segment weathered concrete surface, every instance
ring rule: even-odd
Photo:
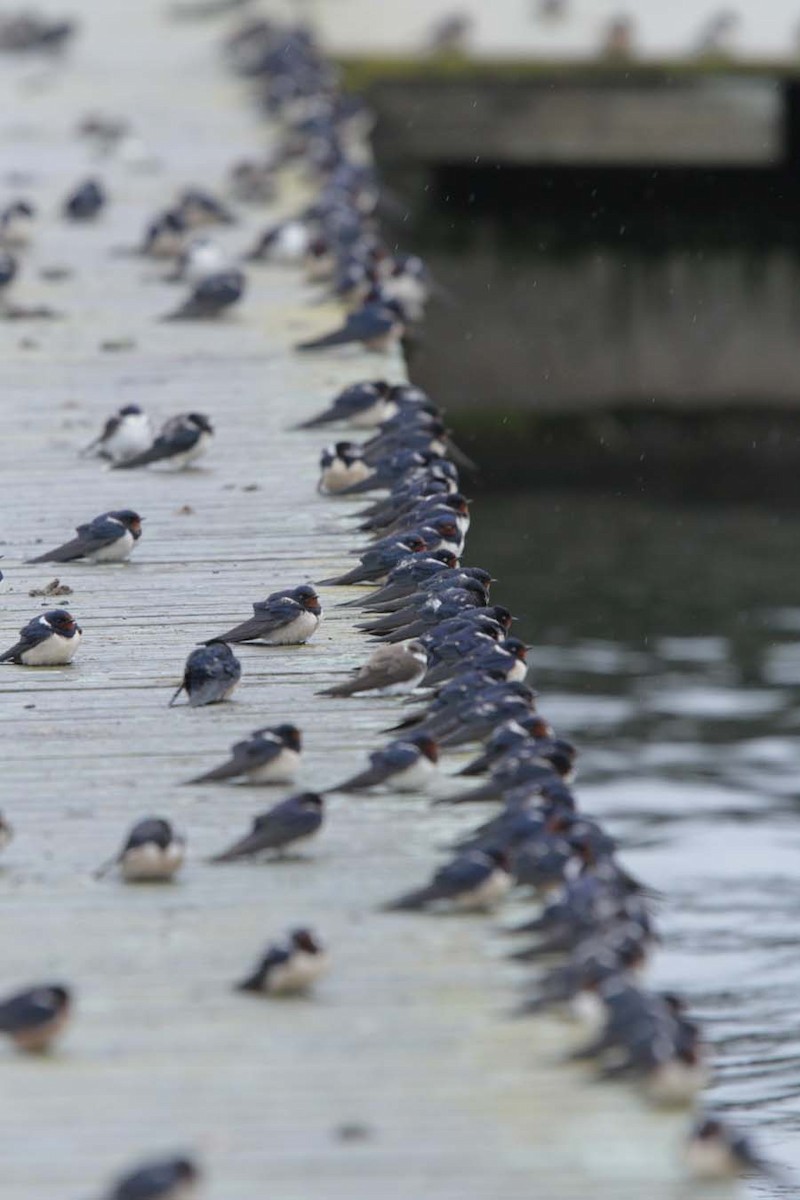
[[[312,293],[280,269],[257,271],[240,315],[216,327],[159,325],[153,318],[175,302],[155,267],[107,253],[136,239],[148,214],[181,182],[216,183],[230,160],[262,136],[246,115],[238,88],[217,69],[212,32],[160,24],[158,3],[117,6],[81,0],[87,28],[65,70],[4,63],[0,84],[0,136],[7,170],[31,174],[29,190],[47,214],[17,291],[18,302],[46,301],[67,314],[60,323],[0,326],[4,366],[0,466],[4,582],[0,623],[5,644],[42,603],[27,594],[57,572],[21,561],[108,506],[132,505],[146,517],[146,531],[130,567],[61,567],[86,637],[73,667],[45,673],[5,667],[0,675],[4,808],[18,832],[0,871],[2,988],[61,976],[78,989],[78,1012],[63,1047],[51,1061],[22,1060],[0,1046],[0,1194],[12,1200],[94,1195],[105,1178],[141,1155],[187,1146],[203,1157],[215,1200],[353,1200],[602,1197],[666,1200],[681,1194],[675,1158],[680,1121],[653,1115],[625,1091],[599,1090],[555,1062],[564,1040],[553,1026],[505,1021],[516,975],[505,964],[493,921],[381,917],[377,903],[428,873],[440,845],[472,818],[431,812],[423,799],[331,800],[329,825],[304,862],[210,868],[202,861],[273,800],[272,791],[178,787],[181,780],[212,764],[235,738],[260,724],[294,718],[307,732],[306,784],[326,786],[353,769],[397,711],[389,702],[320,702],[313,692],[365,655],[349,619],[332,611],[310,647],[286,650],[241,649],[245,677],[233,704],[197,711],[165,708],[187,652],[200,637],[218,631],[274,586],[328,575],[345,561],[344,510],[314,495],[319,438],[285,431],[345,383],[387,368],[357,354],[311,361],[291,355],[290,341],[325,325],[331,314],[305,307]],[[195,472],[114,474],[75,456],[110,410],[133,399],[160,418],[192,408],[211,413],[219,431],[212,451]],[[258,1004],[229,989],[269,938],[296,922],[311,922],[333,949],[335,968],[313,1002]],[[133,821],[146,813],[166,814],[188,833],[191,859],[175,887],[137,890],[90,877]],[[71,132],[78,116],[97,107],[130,116],[165,164],[157,175],[91,164]],[[66,228],[51,220],[59,196],[91,169],[105,178],[115,201],[97,228]],[[75,269],[70,282],[44,284],[36,271],[54,263]],[[369,1140],[341,1141],[336,1128],[354,1122],[369,1126]],[[102,340],[133,338],[130,351],[98,352]],[[226,236],[234,248],[249,240],[238,227]]]

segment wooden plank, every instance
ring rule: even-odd
[[[665,1200],[675,1194],[677,1121],[653,1116],[628,1092],[588,1087],[584,1076],[557,1064],[565,1035],[553,1024],[506,1021],[515,980],[492,922],[383,917],[376,905],[427,873],[447,840],[473,818],[431,811],[423,798],[333,799],[327,828],[305,862],[211,869],[203,861],[274,800],[272,792],[179,786],[258,724],[295,719],[307,733],[306,785],[324,786],[352,771],[398,712],[391,702],[320,702],[314,692],[365,655],[351,616],[331,607],[338,593],[324,589],[328,613],[319,635],[307,649],[241,649],[245,677],[233,704],[195,711],[165,707],[187,652],[272,588],[341,570],[352,540],[343,506],[314,493],[320,436],[286,431],[347,382],[385,372],[402,378],[403,364],[356,353],[312,359],[293,355],[290,343],[328,325],[332,311],[308,306],[314,293],[287,270],[255,269],[241,314],[216,328],[158,324],[175,295],[151,266],[109,252],[132,241],[178,183],[217,184],[230,161],[265,136],[216,62],[212,32],[161,24],[161,0],[126,7],[123,38],[116,6],[80,0],[85,32],[63,70],[13,64],[0,78],[0,144],[43,212],[35,247],[25,261],[17,299],[62,308],[64,320],[30,327],[0,323],[4,368],[0,467],[5,581],[0,586],[4,645],[42,603],[27,594],[57,574],[74,589],[68,600],[86,635],[74,666],[48,672],[0,669],[4,808],[18,831],[0,872],[4,917],[0,934],[3,988],[62,976],[78,989],[74,1027],[54,1061],[24,1061],[0,1046],[0,1146],[4,1194],[22,1200],[97,1194],[101,1181],[140,1156],[187,1146],[207,1163],[216,1200],[271,1194],[289,1200],[454,1199],[600,1196]],[[159,418],[192,408],[212,414],[218,437],[202,467],[187,473],[110,473],[76,455],[109,412],[134,398]],[[259,1004],[234,995],[230,988],[270,938],[298,922],[311,922],[332,948],[335,967],[313,1003]],[[174,888],[137,890],[91,877],[133,821],[149,812],[167,815],[189,834],[190,860]],[[117,505],[134,505],[147,518],[144,536],[130,567],[25,566],[23,560],[88,516]],[[164,163],[156,174],[93,162],[70,132],[84,111],[129,114]],[[68,228],[53,219],[60,196],[90,170],[106,178],[114,203],[96,228]],[[37,271],[56,262],[75,271],[68,284],[45,284]],[[269,213],[224,235],[240,250]],[[353,1121],[368,1127],[365,1141],[343,1141],[337,1130]],[[132,337],[132,352],[102,353],[101,342]]]

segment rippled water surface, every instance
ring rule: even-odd
[[[522,616],[518,629],[534,645],[534,681],[542,694],[540,708],[582,751],[578,791],[583,808],[605,820],[622,842],[626,862],[665,895],[660,922],[664,940],[649,976],[654,983],[682,989],[703,1021],[713,1050],[714,1080],[708,1100],[756,1131],[764,1149],[799,1168],[800,1082],[800,964],[796,945],[800,893],[800,745],[797,701],[800,682],[800,572],[796,569],[800,515],[741,508],[705,509],[659,508],[638,500],[534,494],[522,497],[480,498],[470,538],[470,561],[487,566],[497,576],[496,597]]]

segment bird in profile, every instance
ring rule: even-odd
[[[112,462],[123,462],[145,452],[152,445],[154,438],[152,424],[149,418],[137,404],[123,406],[116,414],[108,418],[100,434],[87,446],[81,452],[81,456],[97,456]]]
[[[292,782],[299,769],[302,749],[302,737],[299,729],[290,723],[256,730],[248,738],[233,745],[229,758],[219,766],[189,781],[193,784],[203,784],[229,781],[243,778],[248,784],[282,784]]]
[[[62,210],[64,217],[75,222],[83,222],[93,220],[99,213],[107,201],[106,193],[102,185],[96,179],[88,179],[75,188],[65,199]]]
[[[253,604],[253,617],[207,643],[218,641],[238,643],[260,641],[270,645],[296,645],[305,643],[317,631],[322,615],[322,609],[317,592],[312,585],[305,584],[292,589],[284,589],[273,592],[263,601]]]
[[[402,304],[393,300],[367,301],[361,308],[349,314],[341,327],[323,336],[296,344],[296,349],[300,351],[322,350],[350,344],[361,344],[367,349],[379,352],[387,352],[398,342],[405,332],[405,319]]]
[[[391,389],[389,384],[381,380],[351,385],[336,396],[329,406],[318,414],[295,427],[301,430],[313,429],[336,423],[344,423],[356,428],[372,429],[395,416],[398,410],[398,405],[391,397]]]
[[[187,227],[193,229],[213,225],[231,225],[236,223],[234,215],[224,203],[207,191],[193,186],[183,190],[178,199],[177,210],[182,216]]]
[[[320,475],[317,490],[321,495],[337,495],[352,485],[368,478],[372,473],[372,469],[365,461],[358,447],[350,442],[340,442],[323,448],[320,458]]]
[[[465,852],[435,872],[430,884],[405,894],[385,906],[385,911],[413,911],[440,904],[466,911],[484,911],[492,909],[504,899],[512,885],[509,860],[505,852],[490,849]]]
[[[170,209],[158,214],[149,222],[141,242],[136,252],[146,257],[158,260],[178,258],[184,245],[187,229],[184,219],[178,211]]]
[[[181,693],[185,690],[190,708],[227,701],[241,678],[241,665],[226,642],[216,641],[193,650],[187,658],[182,682],[170,700],[169,707],[173,706]]]
[[[41,1053],[47,1051],[63,1031],[70,1014],[71,1001],[70,989],[60,984],[42,984],[0,1000],[0,1033],[7,1035],[18,1049],[31,1053]]]
[[[217,318],[229,309],[241,299],[245,291],[246,279],[244,273],[237,269],[229,269],[207,275],[199,280],[188,297],[180,307],[161,319],[166,321],[187,320],[207,320]]]
[[[369,754],[369,768],[326,790],[333,792],[363,792],[379,786],[402,792],[418,792],[427,788],[433,779],[438,759],[437,743],[426,733],[416,733],[392,742],[383,748]]]
[[[163,426],[158,436],[149,448],[139,453],[113,463],[114,469],[131,469],[159,462],[166,462],[175,470],[188,467],[207,451],[213,436],[213,428],[207,416],[196,411],[170,418]]]
[[[395,645],[388,644],[380,647],[373,653],[365,664],[356,670],[352,679],[324,690],[316,694],[336,697],[345,697],[368,693],[385,695],[406,693],[415,689],[425,676],[428,660],[427,652],[421,642],[412,640]]]
[[[103,1200],[191,1200],[201,1180],[200,1168],[190,1159],[185,1157],[173,1157],[147,1162],[120,1177],[103,1196]]]
[[[176,258],[174,270],[164,278],[170,282],[184,282],[196,285],[209,276],[220,273],[228,267],[229,258],[219,243],[207,235],[196,235],[185,243]]]
[[[34,618],[20,630],[19,640],[9,649],[0,655],[0,663],[7,662],[28,666],[58,666],[70,663],[80,644],[83,632],[70,613],[62,608],[46,612]]]
[[[184,862],[186,839],[176,833],[168,820],[152,817],[141,820],[134,825],[120,851],[94,873],[96,878],[101,878],[115,867],[119,867],[120,874],[125,882],[164,882],[172,880]]]
[[[31,230],[36,214],[34,206],[30,202],[23,200],[16,200],[7,205],[0,213],[0,245],[9,248],[21,248],[27,245],[30,239]]]
[[[321,795],[311,792],[304,792],[290,797],[254,819],[250,832],[222,852],[208,860],[213,863],[223,863],[270,854],[282,857],[289,848],[307,840],[319,832],[324,820],[324,801]]]
[[[304,928],[292,931],[284,941],[269,946],[252,973],[237,985],[237,990],[266,995],[286,995],[306,993],[329,968],[329,956],[312,931]]]
[[[131,509],[109,511],[96,517],[90,522],[77,526],[76,537],[52,550],[26,561],[30,563],[57,562],[65,563],[85,559],[93,563],[119,563],[128,559],[142,532],[141,524],[142,518]]]

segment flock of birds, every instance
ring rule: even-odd
[[[537,712],[537,694],[527,681],[529,647],[512,633],[513,614],[489,595],[494,581],[483,568],[462,565],[471,504],[460,489],[459,471],[470,467],[430,398],[415,385],[375,380],[350,385],[298,430],[307,435],[336,426],[352,434],[322,449],[318,491],[332,500],[365,498],[356,520],[362,540],[353,568],[336,577],[274,591],[236,626],[212,636],[189,654],[172,706],[183,694],[192,708],[227,701],[243,672],[233,647],[245,644],[300,645],[312,638],[324,615],[317,587],[359,588],[342,606],[363,613],[359,625],[372,651],[351,676],[320,694],[345,705],[354,696],[405,695],[414,701],[360,771],[325,791],[295,793],[258,815],[249,830],[210,859],[215,864],[293,853],[318,833],[326,818],[326,794],[436,791],[436,805],[494,804],[491,815],[458,841],[432,878],[384,904],[385,912],[493,911],[514,888],[531,897],[531,917],[507,932],[523,945],[511,957],[532,970],[517,1013],[557,1012],[584,1024],[585,1040],[569,1057],[592,1065],[598,1079],[630,1082],[656,1105],[692,1106],[709,1077],[701,1034],[678,995],[649,990],[640,974],[657,939],[653,910],[659,898],[622,866],[610,833],[581,811],[572,785],[577,750]],[[369,119],[360,101],[339,91],[335,72],[306,31],[251,19],[225,45],[227,61],[238,74],[253,80],[262,106],[284,132],[271,159],[234,165],[233,193],[249,200],[271,198],[282,165],[301,164],[317,190],[300,214],[266,230],[246,260],[296,262],[344,306],[342,326],[296,348],[321,354],[354,341],[382,353],[420,320],[433,285],[422,259],[391,250],[378,231],[379,188],[364,146]],[[221,318],[245,293],[246,276],[201,229],[231,222],[227,206],[211,194],[190,188],[150,223],[139,250],[146,257],[169,260],[191,290],[169,319],[207,320]],[[205,413],[172,416],[157,434],[146,412],[130,404],[112,416],[84,454],[100,456],[114,470],[188,467],[213,444],[214,428]],[[302,762],[302,731],[289,723],[257,730],[233,746],[226,760],[187,783],[288,785]],[[313,930],[303,928],[269,946],[238,987],[262,995],[306,993],[330,966],[329,954]],[[61,1034],[72,1012],[70,987],[44,983],[0,1000],[0,1028],[23,1053],[47,1051]],[[166,819],[149,817],[137,823],[98,877],[113,871],[129,883],[172,880],[184,864],[185,841]],[[30,562],[118,564],[129,558],[142,536],[142,516],[128,509],[106,512],[78,526],[74,536]],[[712,1113],[700,1113],[687,1143],[687,1163],[699,1179],[775,1172],[745,1138]],[[68,664],[80,647],[82,629],[67,609],[51,609],[32,618],[0,662],[33,669]],[[142,1163],[110,1186],[108,1200],[174,1200],[190,1195],[202,1177],[196,1161],[180,1157]],[[16,276],[16,253],[36,213],[28,201],[15,201],[0,217],[6,283]],[[101,183],[87,179],[65,198],[64,218],[91,221],[106,201]],[[128,135],[124,125],[93,117],[85,133],[112,142]],[[456,772],[464,787],[442,782],[441,758],[466,751],[472,755]],[[9,823],[0,819],[0,847],[13,835]]]

